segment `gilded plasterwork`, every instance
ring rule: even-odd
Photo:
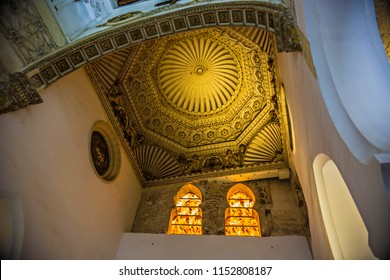
[[[120,15],[110,19],[105,23],[109,28],[90,30],[94,35],[87,40],[78,40],[71,44],[62,47],[60,51],[53,52],[58,48],[31,0],[25,1],[14,0],[6,1],[0,5],[0,28],[16,54],[26,66],[21,71],[21,75],[27,77],[33,89],[44,88],[71,72],[92,62],[100,60],[105,60],[110,53],[117,59],[117,53],[143,42],[147,44],[150,39],[163,37],[188,31],[214,27],[229,26],[233,29],[247,29],[260,30],[274,33],[276,44],[272,47],[280,52],[286,52],[302,50],[293,16],[293,7],[288,2],[278,1],[224,1],[220,2],[208,1],[193,1],[179,4],[171,2],[167,5],[153,9],[145,13],[137,11]],[[210,95],[203,101],[197,101],[194,106],[188,98],[182,103],[190,106],[200,107],[199,112],[216,109],[220,107],[214,93]],[[103,0],[83,1],[89,3],[98,19],[106,9]],[[198,76],[206,77],[206,69],[204,65],[198,65],[196,69]],[[1,99],[2,104],[16,104],[11,95]],[[221,96],[223,103],[230,102],[230,92]],[[5,112],[24,107],[12,105],[12,109],[1,110]],[[28,104],[36,104],[33,102],[22,102]],[[27,96],[31,93],[27,92],[22,95]],[[218,104],[210,105],[214,100]],[[111,81],[112,76],[106,78]],[[107,63],[108,68],[112,67]],[[9,105],[0,105],[4,107]]]
[[[187,37],[180,41],[175,42],[166,49],[163,54],[158,65],[157,72],[158,85],[164,97],[167,99],[168,103],[180,111],[191,114],[211,114],[216,113],[228,105],[236,97],[241,85],[241,71],[238,60],[233,51],[215,38],[208,36],[208,32],[195,36]]]
[[[23,70],[36,88],[45,87],[53,83],[63,76],[89,63],[103,58],[108,54],[113,54],[119,51],[142,42],[147,43],[150,39],[163,37],[182,32],[212,27],[229,26],[235,29],[244,29],[252,26],[254,30],[267,31],[274,34],[276,42],[275,48],[280,52],[287,52],[301,50],[301,46],[295,24],[290,10],[279,2],[271,4],[267,1],[223,2],[201,1],[203,3],[191,2],[181,5],[182,9],[177,9],[177,4],[157,8],[141,15],[136,13],[128,20],[121,22],[117,26],[99,31],[99,36],[92,36],[87,43],[83,40],[78,41],[62,48],[60,53],[55,53],[48,55],[43,59],[35,61]]]
[[[87,69],[112,122],[116,124],[116,128],[130,158],[135,161],[145,184],[150,186],[163,182],[188,180],[188,178],[201,178],[211,173],[218,175],[283,168],[287,167],[283,130],[280,123],[280,109],[278,103],[279,88],[274,58],[273,37],[268,32],[258,29],[232,28],[225,27],[186,32],[151,40],[122,50],[90,64]]]
[[[244,130],[251,124],[261,122],[271,105],[264,102],[272,89],[270,72],[268,70],[268,55],[252,42],[233,30],[226,29],[199,31],[162,38],[154,44],[141,46],[124,78],[123,86],[139,124],[145,128],[145,133],[152,136],[157,134],[171,140],[182,149],[200,147],[207,145],[223,143],[227,141],[239,141],[250,132]],[[207,57],[207,61],[194,57],[202,52],[201,56]],[[181,53],[173,58],[172,53],[179,53],[179,48]],[[237,45],[237,37],[241,37],[241,42]],[[200,74],[194,71],[205,71]]]

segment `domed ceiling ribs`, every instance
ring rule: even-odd
[[[259,121],[259,117],[265,107],[265,95],[270,89],[270,74],[267,69],[267,54],[261,51],[258,46],[238,33],[226,28],[218,29],[197,31],[161,38],[155,46],[141,47],[134,59],[139,63],[130,65],[124,79],[124,87],[134,110],[139,123],[147,133],[162,136],[185,148],[198,152],[197,147],[222,143],[226,141],[237,141],[247,127],[255,120]],[[216,57],[217,65],[215,72],[220,76],[204,86],[207,92],[200,90],[195,95],[206,97],[217,105],[220,101],[221,107],[209,112],[198,112],[190,111],[188,107],[180,107],[174,103],[177,96],[177,101],[186,100],[182,105],[190,105],[195,103],[196,98],[191,98],[185,94],[191,92],[185,86],[189,83],[187,77],[191,71],[185,71],[183,66],[172,75],[178,79],[165,80],[165,73],[170,79],[172,71],[164,66],[169,62],[178,65],[191,65],[191,59],[177,58],[171,58],[171,53],[185,44],[191,46],[197,45],[199,50],[208,46],[215,47],[210,51],[202,51],[208,61],[214,61],[209,58],[212,54]],[[168,100],[164,85],[171,85],[172,81],[176,81],[175,87],[171,87],[174,93],[172,100]],[[230,98],[224,106],[220,100],[225,91]],[[231,68],[220,69],[219,65],[227,65]],[[219,57],[226,58],[226,55],[230,60],[219,61]],[[222,54],[211,51],[215,48],[219,49]],[[190,87],[196,88],[197,84],[191,83]],[[208,89],[209,85],[215,85],[215,88]],[[192,53],[197,54],[194,47]],[[178,86],[183,85],[184,89]],[[182,50],[182,54],[187,53]],[[229,70],[234,67],[234,71]],[[199,77],[202,82],[203,77]]]
[[[272,55],[274,51],[274,40],[269,37],[270,34],[268,32],[260,31],[259,29],[252,27],[241,27],[237,26],[239,27],[230,27],[233,29],[237,32],[241,34],[253,42],[260,47],[263,51],[269,55]]]
[[[134,152],[135,156],[143,175],[146,180],[150,180],[179,175],[181,174],[180,169],[179,163],[169,154],[165,151],[157,147],[149,145],[142,145],[135,148]]]
[[[267,170],[287,167],[284,150],[284,145],[279,122],[278,83],[273,54],[273,36],[263,30],[251,28],[247,29],[237,27],[199,30],[167,36],[140,44],[130,50],[125,49],[106,59],[95,62],[87,67],[95,86],[100,88],[99,95],[111,120],[120,132],[121,141],[127,153],[134,160],[146,186],[171,182],[187,181],[196,178],[205,178],[211,174],[218,176],[256,170]]]
[[[167,99],[169,103],[179,110],[194,114],[214,113],[226,106],[236,95],[240,85],[240,66],[233,52],[216,40],[203,36],[195,36],[175,43],[166,50],[159,64],[158,71],[158,79],[159,85],[163,94]]]
[[[280,127],[278,123],[273,122],[265,126],[252,141],[249,145],[246,151],[244,160],[244,164],[254,164],[260,162],[278,162],[284,160],[283,155],[283,146],[281,134]]]
[[[94,76],[99,76],[99,85],[98,85],[103,92],[108,93],[112,88],[115,82],[119,77],[119,75],[123,69],[126,62],[129,58],[131,53],[133,53],[138,48],[134,47],[130,47],[125,49],[120,50],[110,55],[104,57],[89,65],[91,71],[94,71]]]

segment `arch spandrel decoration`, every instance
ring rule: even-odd
[[[226,209],[225,214],[225,235],[234,236],[261,236],[260,224],[260,220],[257,211],[253,209],[255,202],[255,197],[252,191],[248,187],[241,183],[234,186],[228,191],[227,195],[227,199],[230,207]]]
[[[201,235],[202,233],[202,210],[200,206],[202,202],[202,195],[198,188],[191,184],[187,184],[180,189],[174,198],[175,207],[171,211],[169,226],[167,233],[170,234],[178,234]]]

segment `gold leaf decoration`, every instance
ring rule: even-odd
[[[143,145],[136,148],[135,153],[136,158],[142,172],[146,180],[151,180],[168,177],[180,175],[181,173],[179,164],[176,159],[171,156],[170,154],[158,147],[150,145]]]
[[[108,92],[111,87],[114,83],[128,58],[130,53],[133,50],[130,48],[118,51],[112,54],[99,59],[91,64],[94,69],[95,74],[99,79],[100,85],[104,91]]]
[[[270,123],[264,127],[252,141],[249,145],[245,155],[244,164],[253,164],[261,162],[271,162],[280,160],[280,156],[282,155],[283,147],[280,128],[278,123]]]
[[[186,38],[170,46],[166,51],[159,64],[158,75],[158,80],[160,88],[168,102],[177,109],[184,112],[200,114],[205,113],[214,113],[222,109],[234,99],[240,87],[241,81],[241,73],[238,61],[233,52],[225,45],[217,40],[212,39],[203,34]]]

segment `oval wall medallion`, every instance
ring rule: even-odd
[[[113,180],[118,175],[120,167],[120,151],[117,140],[114,133],[111,128],[105,121],[99,121],[94,124],[90,137],[90,156],[94,170],[99,177],[104,180],[109,181]]]

